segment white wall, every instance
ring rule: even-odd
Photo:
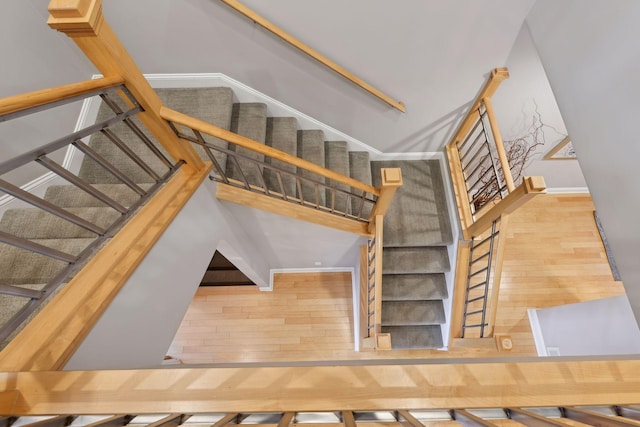
[[[640,2],[633,0],[538,0],[527,19],[531,34],[539,53],[574,145],[587,183],[589,187],[636,317],[640,320],[640,264],[637,257],[640,244],[640,223],[637,216],[640,211],[640,179],[638,175],[638,160],[640,156],[640,145],[638,128],[640,83],[640,57],[638,45],[640,38]]]
[[[127,369],[151,367],[160,365],[216,249],[226,255],[231,254],[230,260],[258,285],[267,288],[271,269],[313,267],[316,261],[321,261],[324,267],[356,267],[359,253],[358,248],[364,241],[360,237],[327,228],[285,218],[225,202],[221,202],[214,198],[216,183],[206,180],[178,215],[130,278],[65,367],[67,370],[90,369]]]
[[[534,115],[538,114],[544,124],[539,142],[546,141],[544,145],[536,148],[524,171],[523,176],[544,176],[548,188],[561,188],[565,191],[569,188],[579,188],[583,190],[586,184],[577,160],[545,160],[543,156],[568,134],[566,128],[539,56],[531,38],[528,27],[525,22],[505,63],[510,72],[510,78],[504,81],[492,99],[502,136],[504,141],[514,140],[529,134],[534,126]],[[534,138],[529,137],[527,141],[532,144]]]
[[[249,0],[246,4],[316,49],[392,96],[406,103],[408,113],[402,114],[325,69],[218,1],[204,0],[171,1],[167,0],[111,0],[103,2],[105,15],[144,73],[221,72],[384,152],[437,151],[452,131],[465,107],[476,95],[490,70],[503,65],[521,25],[534,0],[496,0],[480,2],[469,0],[446,2],[439,0],[407,0],[400,2],[381,0],[322,1],[272,0],[268,2]]]
[[[623,295],[616,297],[535,310],[540,333],[538,337],[542,338],[543,342],[536,341],[536,345],[540,344],[543,349],[550,348],[558,350],[560,356],[583,356],[629,354],[640,354],[640,332],[627,298]]]

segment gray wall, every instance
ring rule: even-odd
[[[315,261],[321,261],[324,267],[357,267],[359,245],[364,243],[363,239],[353,235],[220,201],[214,198],[216,183],[206,180],[175,219],[130,278],[65,367],[67,370],[90,369],[128,369],[152,367],[160,365],[216,249],[220,249],[230,260],[256,283],[266,287],[269,283],[270,269],[314,267]]]
[[[594,201],[636,317],[640,320],[640,264],[637,259],[640,245],[640,223],[637,216],[640,211],[640,179],[638,175],[638,160],[640,156],[640,143],[637,123],[640,112],[638,97],[640,93],[640,57],[638,43],[640,39],[640,2],[632,0],[583,1],[571,0],[538,0],[527,19],[533,37],[569,132]]]
[[[94,71],[93,67],[67,37],[52,30],[46,25],[48,0],[4,0],[2,4],[2,12],[0,18],[0,98],[88,79]],[[39,114],[31,118],[19,119],[9,123],[0,123],[0,162],[6,160],[73,131],[80,108],[80,103],[75,103],[56,111]],[[21,185],[41,175],[46,170],[36,167],[30,167],[13,174],[9,179],[17,185]],[[59,153],[55,160],[60,160],[65,153]]]
[[[612,355],[617,354],[640,354],[640,332],[627,298],[621,296],[536,310],[541,333],[546,347],[558,348],[560,356]]]
[[[439,0],[406,0],[399,2],[384,0],[317,1],[277,0],[263,1],[249,0],[244,3],[338,63],[397,99],[405,101],[408,113],[402,114],[325,69],[218,1],[206,0],[171,1],[167,0],[110,0],[104,2],[105,15],[145,73],[221,72],[384,152],[435,151],[440,149],[456,124],[463,109],[476,95],[490,70],[503,64],[533,0],[494,0],[490,1],[462,0],[447,2]]]

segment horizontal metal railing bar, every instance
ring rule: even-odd
[[[468,287],[468,291],[475,289],[482,286],[484,286],[488,283],[485,281],[481,282],[481,283]]]
[[[464,325],[463,328],[467,329],[476,328],[480,328],[484,326],[487,326],[486,322],[484,325],[482,324]]]
[[[462,144],[458,143],[457,145],[458,151],[462,152],[461,151],[465,148],[464,147],[470,138],[475,132],[480,123],[480,120],[476,120],[475,124],[473,126],[469,131],[464,139],[463,138]],[[470,145],[473,146],[473,145],[474,144]]]
[[[473,243],[472,249],[476,249],[480,247],[491,240],[491,239],[499,234],[499,229],[495,234],[491,234],[476,244],[477,243]]]
[[[380,190],[372,186],[342,174],[318,166],[313,163],[257,142],[214,125],[185,115],[165,107],[162,107],[160,113],[161,117],[168,121],[191,129],[195,129],[203,133],[222,139],[239,146],[247,148],[269,157],[273,157],[279,160],[298,167],[302,169],[309,170],[323,177],[336,181],[377,196],[380,196]]]
[[[51,203],[28,192],[1,179],[0,180],[0,189],[8,194],[51,214],[70,222],[80,227],[99,235],[104,234],[105,230],[102,228],[74,214]]]
[[[487,252],[479,257],[470,261],[470,264],[474,264],[479,261],[480,261],[485,258],[489,256],[489,253]]]
[[[333,190],[342,194],[362,200],[363,198],[366,203],[375,204],[375,200],[369,199],[364,195],[360,195],[338,188],[334,188],[313,178],[302,177],[277,166],[270,165],[237,152],[212,145],[208,143],[204,143],[204,147],[226,154],[231,158],[241,175],[243,185],[236,185],[226,175],[222,175],[226,180],[225,184],[237,186],[256,192],[265,193],[264,188],[250,185],[242,169],[239,164],[238,158],[245,161],[253,163],[293,178],[297,180],[298,190],[302,194],[301,181],[314,186],[314,191],[316,198],[315,202],[299,199],[297,203],[306,204],[311,207],[331,213],[331,208],[326,207],[319,204],[319,188]],[[202,142],[182,133],[177,136],[202,146]],[[355,216],[346,212],[340,212],[341,215],[365,222],[364,218]],[[220,180],[225,180],[221,176]]]
[[[6,323],[0,327],[0,342],[5,339],[21,324],[28,318],[30,314],[40,306],[44,302],[46,295],[53,292],[63,284],[68,277],[88,260],[109,238],[113,237],[123,224],[148,200],[185,164],[184,160],[180,160],[168,171],[162,176],[160,181],[150,187],[144,196],[134,202],[129,208],[128,212],[120,217],[110,226],[105,234],[99,237],[80,253],[75,263],[71,263],[57,274],[53,279],[48,282],[42,290],[43,297],[39,299],[32,299]]]
[[[471,278],[483,272],[487,271],[488,267],[483,268],[469,275],[468,278]]]
[[[477,310],[472,312],[466,313],[466,316],[470,316],[482,313],[485,310],[483,309],[479,310]]]
[[[29,298],[34,298],[36,299],[42,297],[42,291],[10,285],[4,284],[0,284],[0,294],[15,296]]]
[[[114,124],[123,121],[127,118],[141,111],[141,107],[136,107],[123,113],[98,123],[96,123],[85,128],[67,135],[36,149],[32,150],[0,164],[0,175],[4,174],[33,161],[42,156],[53,152],[65,147],[74,141],[82,139],[90,135]]]
[[[474,298],[470,300],[466,300],[467,303],[471,303],[482,300],[486,298],[483,294],[482,296]]]
[[[477,190],[476,194],[482,194],[489,184],[490,186],[495,180],[497,184],[497,178],[495,177],[495,173],[492,168],[488,168],[474,179],[472,183],[470,179],[466,181],[467,185],[467,192],[470,193],[474,190],[479,183],[483,185],[480,190]],[[491,180],[485,183],[482,179],[490,172],[494,172],[494,175]]]
[[[160,180],[160,176],[130,148],[117,136],[114,132],[107,128],[101,130],[101,132],[117,146],[121,150],[133,161],[139,166],[149,175],[156,181]]]
[[[483,130],[477,133],[472,144],[469,147],[466,152],[462,153],[461,151],[462,157],[460,158],[461,164],[465,164],[467,166],[473,164],[473,160],[477,157],[478,154],[482,152],[482,148],[487,141],[487,138]],[[473,154],[472,158],[467,162],[463,162],[472,152]],[[479,143],[479,140],[484,137],[484,141]]]
[[[0,122],[2,122],[57,106],[66,104],[96,95],[113,88],[123,85],[124,79],[118,76],[111,76],[98,79],[74,83],[70,84],[8,97],[0,99]]]
[[[494,176],[492,180],[486,183],[481,189],[477,191],[470,201],[471,204],[474,204],[484,193],[494,182],[498,185],[497,178]],[[469,191],[474,188],[472,186]],[[489,171],[492,169],[488,169]]]
[[[33,242],[29,240],[17,237],[5,232],[0,231],[0,242],[46,256],[62,261],[72,263],[76,261],[77,257],[49,247]]]
[[[490,159],[490,154],[488,153],[486,154],[485,154],[483,158],[479,160],[472,172],[467,175],[469,177],[473,177],[480,167],[482,167],[485,163],[486,159]],[[473,164],[471,162],[465,166],[463,170],[463,173],[467,170],[465,169]],[[478,150],[478,152],[483,152],[483,150]],[[486,142],[486,140],[485,139],[485,143],[481,144],[483,145],[483,147]]]

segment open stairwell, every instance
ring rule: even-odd
[[[234,103],[231,88],[201,88],[197,89],[158,89],[158,95],[168,107],[368,184],[380,186],[381,168],[401,168],[404,182],[385,217],[384,228],[382,331],[391,333],[392,349],[443,348],[441,325],[446,323],[443,301],[448,296],[444,273],[450,268],[446,245],[452,243],[451,227],[447,210],[440,162],[436,160],[401,161],[393,160],[370,161],[367,151],[349,151],[346,141],[326,141],[322,130],[300,130],[294,117],[268,117],[268,107],[261,103]],[[309,200],[315,200],[316,204],[345,212],[357,212],[359,203],[342,193],[321,189],[304,181],[299,185],[289,176],[278,176],[270,170],[257,168],[248,159],[232,161],[222,152],[214,156],[229,178],[255,186],[265,185],[271,191],[282,191]],[[14,209],[6,212],[0,222],[0,229],[74,253],[80,251],[95,235],[52,216],[29,209]],[[2,247],[0,253],[1,283],[39,289],[66,264],[55,261],[36,262],[17,249]],[[74,186],[51,186],[46,193],[45,200],[97,223],[114,221],[121,214]],[[93,160],[85,158],[78,174],[125,207],[135,202],[139,196]],[[120,150],[105,142],[105,135],[95,135],[88,144],[107,160],[124,172],[141,188],[149,188],[153,183],[150,172],[143,169]],[[207,142],[295,173],[296,167],[209,136],[203,136]],[[123,139],[124,143],[158,174],[162,174],[166,166],[135,138]],[[20,298],[2,295],[0,301],[3,322],[17,311],[23,302]],[[334,184],[344,191],[360,192],[343,184]],[[103,104],[98,115],[98,119],[107,114],[108,110]],[[199,147],[195,147],[202,158],[208,160],[207,154]],[[370,212],[360,212],[365,219]],[[124,134],[130,131],[122,124]]]

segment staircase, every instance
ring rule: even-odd
[[[296,118],[267,116],[267,105],[260,103],[233,103],[233,94],[229,88],[203,88],[198,89],[161,89],[157,92],[168,107],[369,184],[380,186],[380,168],[397,167],[402,168],[404,185],[398,192],[384,222],[383,332],[391,332],[393,349],[438,348],[443,346],[441,328],[445,321],[442,299],[448,297],[443,273],[450,270],[446,247],[452,240],[439,160],[403,161],[370,161],[368,152],[359,151],[349,152],[345,141],[325,141],[322,130],[299,130]],[[17,209],[7,211],[0,222],[1,230],[73,253],[80,252],[96,235],[34,209]],[[39,290],[66,264],[46,258],[37,263],[34,257],[43,258],[8,246],[0,248],[0,282]],[[53,186],[48,189],[44,199],[95,222],[111,222],[120,214],[81,190],[70,186]],[[92,160],[85,158],[78,174],[122,204],[131,205],[138,196]],[[152,183],[150,176],[122,152],[105,143],[103,135],[94,135],[89,145],[130,177],[138,186],[149,188]],[[274,176],[266,172],[262,178],[256,168],[249,170],[240,162],[243,172],[223,154],[217,154],[216,159],[231,179],[242,180],[258,186],[263,178],[269,190],[280,191],[280,184]],[[287,194],[296,194],[301,190],[306,200],[317,200],[319,204],[354,211],[357,206],[347,206],[348,200],[344,194],[335,193],[334,201],[329,190],[317,192],[317,187],[303,185],[298,190],[294,181],[283,179]],[[158,173],[163,173],[164,165],[134,138],[130,140],[121,138]],[[24,298],[0,295],[1,321],[6,321],[24,302]],[[261,155],[237,146],[236,151],[246,156],[262,160]],[[206,141],[227,149],[227,142],[205,136]],[[295,167],[267,158],[273,165],[294,171]],[[102,105],[98,119],[109,112]],[[196,146],[203,159],[209,160],[203,150]],[[131,132],[122,125],[121,134]]]

